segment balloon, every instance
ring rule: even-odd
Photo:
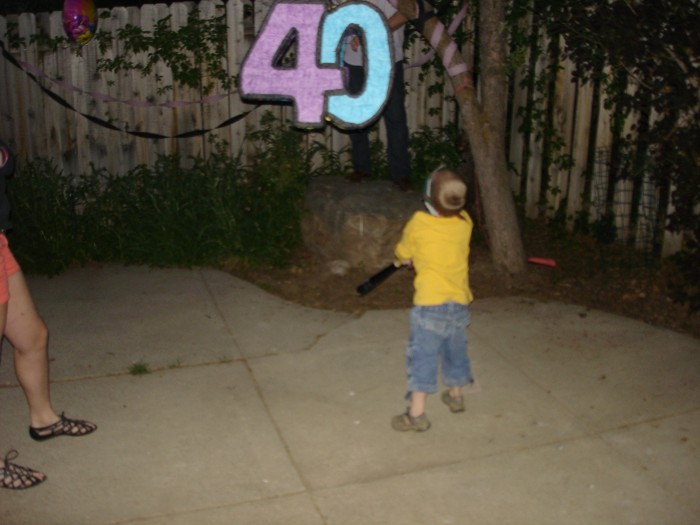
[[[97,27],[97,14],[95,5],[93,0],[65,0],[62,17],[64,29],[70,40],[84,46],[94,37]]]

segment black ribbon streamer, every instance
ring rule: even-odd
[[[35,82],[43,92],[56,102],[66,108],[79,114],[90,121],[100,126],[116,131],[127,133],[137,137],[151,139],[171,139],[190,138],[203,135],[212,131],[226,127],[244,118],[261,105],[257,105],[250,110],[232,117],[226,120],[214,128],[193,130],[174,135],[165,135],[143,131],[131,131],[120,128],[98,117],[80,112],[62,97],[42,85],[36,77],[31,73],[25,70],[22,66],[6,48],[4,42],[0,39],[0,45],[3,57],[13,65],[28,76],[31,80]]]

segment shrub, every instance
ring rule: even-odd
[[[683,250],[670,257],[670,262],[675,270],[670,278],[670,293],[674,301],[682,304],[686,304],[691,312],[696,312],[700,311],[700,243],[697,234],[687,242]]]
[[[412,134],[409,142],[411,158],[411,176],[413,187],[422,189],[429,174],[443,164],[455,169],[463,162],[460,149],[459,131],[453,126],[436,130],[425,126]]]
[[[167,266],[215,265],[232,255],[251,261],[277,265],[284,264],[301,241],[300,226],[304,195],[309,179],[309,161],[302,149],[301,133],[289,130],[268,119],[262,129],[249,137],[255,160],[247,167],[218,150],[207,159],[195,158],[185,164],[178,156],[160,156],[153,167],[140,166],[121,176],[93,169],[91,173],[75,177],[68,176],[47,161],[34,162],[22,167],[10,185],[10,198],[13,205],[14,230],[11,234],[13,250],[26,272],[54,275],[72,264],[96,261]]]
[[[8,192],[12,207],[11,217],[14,227],[8,235],[15,255],[25,272],[52,275],[59,273],[79,257],[78,244],[74,241],[78,235],[79,223],[76,194],[71,184],[56,166],[46,161],[40,161],[23,166],[8,183]]]

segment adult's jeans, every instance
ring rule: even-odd
[[[386,105],[381,116],[384,120],[387,137],[387,158],[391,176],[393,182],[407,181],[410,176],[410,161],[408,151],[408,144],[409,136],[405,104],[403,63],[398,61],[395,65],[393,80]],[[372,173],[369,132],[367,128],[349,132],[352,149],[352,157],[353,167],[355,171],[367,174]],[[363,89],[365,81],[365,71],[363,66],[354,66],[345,64],[348,69],[348,93],[357,94]]]

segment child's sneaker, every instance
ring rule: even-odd
[[[451,396],[448,389],[443,392],[441,398],[444,403],[448,406],[451,412],[456,413],[465,411],[464,400],[464,396],[455,397]]]
[[[431,425],[425,413],[422,414],[416,417],[411,417],[408,411],[404,413],[393,417],[391,422],[392,428],[398,431],[412,431],[422,432],[428,430]]]

